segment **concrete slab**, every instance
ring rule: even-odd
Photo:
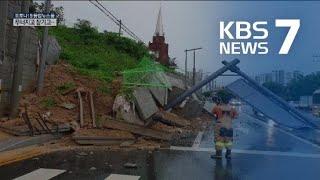
[[[133,95],[135,99],[137,109],[141,119],[146,120],[150,118],[151,116],[157,112],[158,112],[158,108],[150,92],[147,88],[136,88],[133,93]]]
[[[139,117],[137,112],[133,112],[133,111],[131,108],[128,112],[123,109],[121,109],[117,111],[117,117],[115,118],[120,119],[121,119],[129,123],[133,124],[142,125],[140,126],[144,125],[144,123]]]
[[[128,101],[124,96],[118,95],[115,99],[113,106],[113,111],[116,112],[116,119],[119,120],[123,120],[129,123],[140,125],[144,125],[144,123],[139,117],[134,106],[134,103]]]
[[[173,76],[173,75],[168,74],[164,75],[166,76],[166,78],[171,85],[172,87],[176,87],[181,89],[185,89],[185,85],[183,80]]]
[[[168,93],[168,89],[166,88],[160,88],[154,87],[150,87],[149,89],[154,98],[161,106],[165,106],[167,103]]]

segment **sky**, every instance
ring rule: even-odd
[[[146,43],[152,40],[155,29],[158,11],[161,5],[162,9],[163,21],[166,41],[169,45],[169,56],[173,58],[176,57],[176,61],[181,71],[184,70],[185,56],[184,49],[200,47],[204,48],[196,53],[196,68],[201,69],[206,73],[214,72],[222,66],[221,61],[224,60],[230,61],[236,58],[240,59],[239,67],[250,76],[282,69],[286,71],[291,71],[298,70],[306,74],[320,70],[320,51],[319,47],[320,37],[320,24],[318,18],[320,14],[320,2],[277,1],[263,2],[248,2],[244,1],[236,2],[230,1],[226,2],[218,1],[164,1],[160,2],[156,1],[101,1],[101,3],[117,17],[138,36]],[[269,54],[265,55],[219,55],[219,21],[246,21],[250,22],[261,21],[267,21],[269,34],[268,40]],[[53,1],[55,6],[63,6],[65,10],[66,25],[71,25],[78,19],[87,19],[102,32],[103,30],[118,32],[118,27],[95,7],[87,1]],[[287,55],[279,55],[278,52],[289,28],[275,28],[274,19],[300,19],[301,24],[297,35]],[[192,71],[193,61],[193,55],[189,53],[188,60],[188,70]]]

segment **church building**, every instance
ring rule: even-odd
[[[171,65],[169,59],[170,59],[168,53],[168,45],[165,41],[164,33],[163,28],[162,20],[161,7],[158,14],[157,22],[156,26],[155,31],[152,42],[149,42],[149,50],[153,52],[155,54],[156,60],[157,61],[161,64],[166,66],[170,66]]]

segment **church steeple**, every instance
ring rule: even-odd
[[[158,14],[156,26],[152,42],[149,42],[149,50],[153,52],[155,56],[155,60],[162,64],[162,65],[169,66],[170,66],[168,51],[168,45],[165,41],[165,39],[163,29],[162,16],[161,5]]]
[[[161,6],[158,13],[158,15],[157,22],[155,31],[154,36],[164,36],[163,27],[162,19]]]

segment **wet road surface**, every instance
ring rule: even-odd
[[[268,180],[273,179],[319,179],[320,175],[319,166],[320,168],[320,157],[300,157],[277,155],[258,155],[242,153],[234,153],[232,160],[228,162],[225,160],[219,161],[210,159],[210,152],[175,151],[169,150],[150,153],[144,151],[130,152],[102,152],[102,151],[90,153],[86,156],[80,156],[75,152],[62,152],[40,157],[7,166],[0,169],[1,179],[10,179],[22,176],[39,168],[59,169],[67,171],[53,178],[54,179],[105,179],[111,174],[122,174],[140,176],[140,179],[148,179],[152,180],[157,179],[183,179],[187,180],[208,179],[264,179]],[[122,166],[128,162],[136,163],[138,167],[130,169]]]
[[[170,150],[162,150],[153,152],[143,151],[120,152],[96,151],[80,151],[58,152],[5,166],[0,168],[1,179],[10,179],[23,176],[40,168],[66,170],[51,179],[104,179],[108,178],[112,180],[111,174],[133,175],[132,178],[137,177],[141,179],[184,179],[188,180],[207,179],[264,179],[268,180],[279,179],[313,179],[318,180],[320,177],[320,147],[317,145],[292,133],[274,126],[271,122],[267,123],[261,121],[246,113],[241,113],[238,120],[234,122],[235,137],[234,148],[232,160],[228,161],[224,159],[222,161],[210,159],[210,156],[213,152],[213,134],[212,127],[208,127],[207,130],[200,134],[199,143],[192,147],[174,147]],[[123,165],[128,162],[137,164],[137,168],[127,168]]]

